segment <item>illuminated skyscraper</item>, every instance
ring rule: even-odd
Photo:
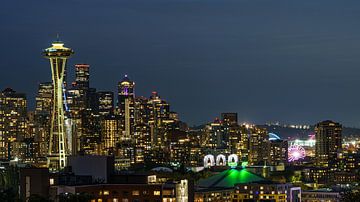
[[[327,167],[332,165],[336,165],[337,158],[337,154],[341,151],[342,145],[342,128],[341,124],[328,120],[316,124],[315,129],[315,139],[316,137],[315,154],[317,165],[320,166]]]
[[[21,158],[20,146],[20,142],[24,139],[26,132],[26,120],[27,116],[26,109],[27,104],[25,94],[17,93],[13,90],[8,88],[0,93],[0,158],[10,160],[10,159]]]
[[[277,140],[272,140],[269,142],[270,146],[269,163],[271,165],[277,166],[278,165],[287,165],[288,159],[288,143],[286,140],[276,139]]]
[[[100,91],[102,92],[97,92],[98,106],[98,113],[103,116],[112,115],[114,110],[114,93],[110,91]]]
[[[43,82],[45,83],[40,83],[38,89],[38,93],[36,97],[36,111],[35,109],[36,114],[47,115],[45,116],[50,115],[51,111],[52,104],[52,100],[53,94],[52,96],[53,90],[52,83],[50,82]]]
[[[166,133],[174,124],[174,120],[170,119],[170,106],[165,100],[161,99],[157,92],[152,92],[152,94],[147,104],[148,123],[151,129],[151,142],[153,147],[158,146],[163,147],[166,140]]]
[[[75,67],[75,78],[76,86],[78,86],[78,88],[88,89],[89,87],[89,81],[90,75],[89,71],[90,65],[88,64],[76,64]]]
[[[120,119],[118,116],[108,116],[102,120],[101,123],[102,138],[103,146],[102,153],[105,155],[112,155],[116,153],[117,146],[118,142],[119,144],[121,131],[119,131]]]
[[[72,49],[64,47],[64,43],[58,40],[52,43],[52,46],[44,50],[43,53],[44,57],[50,60],[53,84],[53,103],[51,121],[51,125],[49,146],[48,163],[48,167],[52,170],[58,170],[63,169],[66,165],[66,143],[65,130],[64,103],[64,77],[66,66],[67,59],[74,53]]]
[[[121,82],[119,82],[118,87],[118,100],[119,114],[123,119],[123,129],[125,133],[125,137],[126,139],[130,139],[132,134],[134,131],[134,111],[135,113],[134,105],[135,93],[134,86],[135,88],[135,83],[128,78],[126,74],[125,76]]]
[[[35,121],[35,139],[39,144],[39,156],[44,157],[46,157],[48,153],[48,147],[50,136],[51,113],[53,96],[53,87],[51,82],[45,82],[39,84],[38,91],[36,98]]]

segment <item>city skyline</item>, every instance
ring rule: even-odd
[[[98,18],[92,15],[96,1],[91,1],[85,6],[79,1],[63,3],[64,8],[73,12],[56,15],[51,23],[43,17],[51,15],[55,3],[42,2],[37,9],[25,3],[19,5],[14,2],[6,2],[2,8],[1,16],[5,19],[0,41],[7,50],[1,57],[0,67],[5,70],[0,79],[0,84],[3,88],[11,87],[18,92],[26,93],[29,101],[29,106],[33,109],[38,83],[52,80],[46,62],[40,55],[42,49],[60,34],[60,38],[73,47],[77,53],[68,66],[68,71],[73,73],[74,64],[87,63],[91,65],[92,86],[102,90],[116,92],[116,85],[126,73],[137,83],[137,95],[150,96],[152,91],[158,91],[173,107],[184,121],[192,125],[211,121],[222,112],[238,112],[239,120],[262,124],[269,121],[309,124],[328,119],[337,120],[347,126],[360,127],[360,123],[357,115],[360,111],[358,105],[360,98],[355,91],[360,84],[357,78],[359,62],[357,53],[359,30],[355,25],[358,14],[355,0],[346,5],[334,1],[324,4],[312,2],[282,2],[258,5],[259,1],[228,1],[224,3],[217,1],[210,1],[206,4],[199,1],[171,1],[175,6],[159,0],[150,3],[140,4],[127,1],[109,1],[102,6]],[[24,11],[23,15],[14,16],[13,10],[28,7],[32,7]],[[72,21],[66,20],[75,16],[78,10],[83,11],[81,16]],[[20,41],[23,46],[19,48],[13,45],[12,41]],[[174,14],[167,19],[161,18],[169,13]],[[22,60],[18,60],[18,55],[22,55]],[[89,19],[93,24],[86,23]]]
[[[357,21],[360,17],[360,2],[353,0],[343,2],[335,0],[301,1],[227,0],[82,0],[25,2],[14,0],[0,5],[0,41],[3,51],[0,57],[0,168],[0,201],[53,202],[85,201],[92,202],[321,202],[357,202],[360,197],[360,96],[358,90],[360,83],[360,28]]]

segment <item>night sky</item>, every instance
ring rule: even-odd
[[[170,102],[172,110],[179,112],[180,118],[191,125],[210,121],[219,116],[221,112],[238,112],[240,121],[247,121],[261,124],[270,121],[293,123],[313,124],[324,119],[332,119],[348,126],[360,127],[360,0],[354,0],[304,0],[300,1],[278,0],[138,0],[77,0],[55,1],[44,0],[26,1],[11,0],[0,2],[0,42],[2,49],[0,57],[0,88],[10,87],[19,92],[27,92],[30,108],[34,108],[34,100],[38,83],[52,80],[48,61],[41,56],[42,49],[47,48],[59,33],[66,46],[73,48],[76,52],[69,62],[68,72],[73,74],[74,70],[73,65],[77,63],[89,63],[91,67],[91,86],[101,90],[117,91],[117,83],[126,74],[136,82],[136,95],[150,96],[152,91],[158,91],[161,97]],[[73,81],[71,74],[67,81]]]

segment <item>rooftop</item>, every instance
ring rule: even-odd
[[[198,181],[198,187],[201,188],[233,188],[237,184],[261,183],[268,183],[272,182],[268,180],[249,171],[245,169],[229,169],[222,172],[212,176],[205,179],[202,179]]]

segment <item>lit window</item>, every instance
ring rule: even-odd
[[[244,188],[246,191],[248,187],[246,186],[244,186]]]
[[[135,196],[136,196],[140,195],[138,190],[134,190],[133,192],[132,190],[132,195]]]
[[[154,191],[154,195],[159,196],[160,195],[160,191]]]
[[[54,185],[54,179],[52,178],[50,178],[50,185]]]
[[[114,197],[113,202],[119,202],[119,201],[116,197],[115,199]]]
[[[109,195],[109,191],[108,190],[104,190],[103,195]]]

